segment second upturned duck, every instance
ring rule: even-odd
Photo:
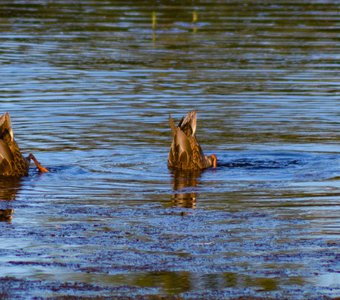
[[[48,170],[42,166],[40,164],[32,153],[28,157],[24,157],[21,152],[19,147],[16,142],[14,138],[10,117],[9,113],[5,113],[0,116],[0,176],[13,176],[17,177],[29,175],[28,174],[31,158],[40,172],[48,172]]]
[[[197,115],[196,111],[190,111],[186,116],[182,118],[177,127],[175,126],[174,121],[170,115],[169,119],[169,123],[173,134],[173,139],[168,158],[168,166],[169,168],[185,170],[202,170],[207,168],[212,167],[216,168],[217,164],[217,158],[215,154],[209,156],[205,156],[197,140],[196,135]]]

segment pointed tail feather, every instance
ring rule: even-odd
[[[175,135],[176,131],[176,127],[173,119],[171,116],[171,114],[169,114],[169,123],[172,133],[172,135]]]

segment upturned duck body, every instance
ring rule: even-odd
[[[202,170],[206,168],[212,167],[216,168],[217,164],[217,158],[215,154],[209,156],[205,156],[198,142],[196,137],[197,115],[196,111],[190,111],[186,116],[182,118],[177,127],[175,126],[174,121],[170,115],[169,119],[169,123],[173,134],[173,139],[168,158],[168,166],[169,168],[185,170]]]
[[[40,164],[32,153],[28,157],[24,157],[21,152],[19,147],[16,142],[14,138],[10,117],[9,113],[5,113],[0,116],[0,176],[14,176],[19,177],[28,175],[30,160],[32,159],[40,172],[48,172],[48,170],[42,166]]]

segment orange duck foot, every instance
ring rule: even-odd
[[[45,173],[49,172],[47,168],[43,167],[35,157],[33,154],[29,154],[29,159],[32,159],[39,171],[39,172],[44,173]]]

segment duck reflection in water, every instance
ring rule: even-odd
[[[16,199],[17,193],[20,191],[21,187],[21,179],[18,177],[6,177],[0,176],[0,222],[9,222],[11,221],[14,210],[10,207],[7,206],[11,206],[10,202]]]
[[[172,196],[172,201],[173,205],[177,207],[188,208],[196,208],[197,194],[194,188],[200,183],[199,178],[200,180],[201,171],[199,170],[192,171],[176,170],[172,170],[172,182],[174,193]]]
[[[0,176],[0,201],[8,201],[15,200],[18,192],[21,188],[21,178],[17,177],[6,177]]]
[[[12,219],[12,215],[14,211],[13,209],[0,209],[0,222],[10,222]]]

